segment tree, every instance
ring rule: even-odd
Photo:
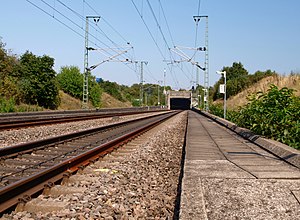
[[[228,81],[229,80],[237,78],[248,75],[248,71],[246,70],[241,62],[234,62],[232,65],[232,67],[223,67],[222,71],[226,71],[226,75]]]
[[[231,96],[236,94],[244,89],[249,86],[248,72],[243,66],[241,62],[234,62],[231,67],[223,67],[222,71],[226,71],[226,80],[227,85],[226,89],[227,99]],[[220,84],[224,84],[224,78],[222,77],[214,86],[213,94],[212,95],[214,100],[215,100],[222,97],[221,96],[218,91]]]
[[[65,66],[61,68],[59,74],[57,75],[57,79],[61,90],[62,90],[66,93],[76,98],[81,99],[83,94],[83,74],[80,73],[80,69],[78,67],[72,66]]]
[[[96,107],[101,107],[101,102],[102,90],[100,86],[96,81],[96,78],[93,76],[89,75],[89,83],[88,81],[89,87],[89,96],[93,106]]]
[[[13,55],[9,55],[9,53],[5,48],[5,44],[0,41],[0,96],[4,97],[5,99],[9,99],[11,98],[16,101],[20,102],[22,94],[20,90],[18,85],[19,81],[18,79],[19,75],[19,63],[17,57]]]
[[[126,101],[124,97],[122,96],[122,92],[121,92],[122,90],[120,85],[119,85],[115,82],[106,81],[103,81],[99,82],[99,84],[104,91],[112,96],[118,100],[122,102],[124,102]],[[125,89],[124,86],[123,89]]]
[[[21,87],[24,97],[24,101],[28,104],[38,105],[45,108],[56,109],[60,104],[58,84],[56,78],[56,74],[53,68],[54,63],[54,59],[50,57],[45,55],[41,57],[35,55],[28,51],[20,57],[20,62],[21,66],[20,69]]]

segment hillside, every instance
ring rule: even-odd
[[[104,92],[103,91],[101,99],[102,101],[101,107],[104,108],[110,108],[127,107],[132,107],[131,103],[129,102],[122,102],[116,99],[110,95]]]
[[[59,96],[60,94],[61,103],[59,107],[58,106],[58,110],[68,110],[81,109],[81,107],[82,101],[74,98],[71,96],[67,94],[62,91],[60,91]],[[131,104],[128,102],[123,103],[104,92],[103,92],[101,97],[102,103],[101,108],[110,108],[127,107],[131,107]],[[91,105],[89,105],[90,108],[95,108]]]
[[[246,104],[247,102],[247,95],[252,94],[260,91],[265,92],[268,90],[270,85],[273,84],[280,88],[286,87],[289,88],[296,90],[295,94],[296,96],[300,96],[300,75],[298,74],[299,75],[286,76],[282,76],[276,75],[267,77],[261,80],[252,86],[234,96],[229,98],[227,101],[227,107],[230,109],[235,109]]]

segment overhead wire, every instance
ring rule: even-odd
[[[149,28],[142,15],[137,7],[137,6],[134,2],[133,0],[130,1],[133,3],[133,4],[136,10],[143,22],[147,30],[150,35],[156,46],[159,51],[159,52],[164,59],[165,59],[165,57],[162,52],[159,46],[158,45],[158,44]]]
[[[199,0],[198,3],[198,9],[197,14],[199,17],[200,13],[201,0]]]
[[[82,30],[84,30],[83,27],[82,27],[65,15],[58,10],[54,7],[48,3],[43,0],[39,0],[43,3],[52,9],[60,15],[66,19],[77,27]],[[73,31],[78,34],[82,37],[85,38],[84,36],[77,31],[66,24],[57,18],[53,15],[52,15],[43,9],[32,2],[28,0],[25,0],[30,3],[50,16],[54,19],[56,20]],[[94,35],[90,34],[93,38],[103,44],[105,44],[104,42],[100,40],[96,37]],[[89,40],[89,42],[97,46],[98,46],[97,43],[93,42],[94,41]],[[59,2],[61,2],[60,0]]]
[[[85,17],[77,12],[67,5],[61,1],[59,0],[57,0],[58,2],[69,10],[73,13],[83,21],[85,21]],[[101,32],[101,34],[111,41],[114,45],[118,47],[118,45],[107,36],[104,31],[100,28],[98,27],[100,26],[96,25]],[[106,47],[110,47],[110,46],[102,41],[96,36],[92,35],[94,34],[89,33],[90,37],[91,36],[102,44],[106,46]],[[96,28],[92,26],[93,29],[97,32],[99,31]],[[112,54],[110,53],[106,53],[111,56]],[[84,30],[82,26],[81,28],[83,30]],[[123,47],[122,49],[124,49]],[[116,50],[115,52],[117,52]]]
[[[115,33],[127,43],[128,41],[114,28],[106,19],[102,17],[102,19]],[[93,11],[97,14],[100,14],[86,1],[88,0],[83,0],[84,3]]]
[[[156,46],[160,54],[165,61],[166,59],[160,48],[151,31],[144,18],[139,10],[137,6],[133,0],[131,0],[132,3],[138,14],[142,20],[142,21],[146,28],[149,34]],[[178,85],[178,81],[174,75],[173,73],[172,76],[176,84]],[[168,67],[171,73],[171,70],[169,66]]]
[[[49,4],[43,0],[41,0],[42,2],[65,18],[79,28],[83,30],[84,30],[82,26],[79,25],[69,18],[63,14],[54,7]],[[69,10],[73,13],[83,21],[85,21],[84,16],[83,16],[64,3],[62,1],[58,0],[57,0],[58,2]],[[90,36],[94,38],[94,39],[107,47],[111,47],[109,45],[102,41],[96,36],[92,35],[94,34],[89,33]],[[114,45],[118,47],[118,45],[107,36],[103,30],[99,28],[99,29],[101,32],[101,34],[111,41]],[[109,52],[105,51],[105,55],[104,53],[101,53],[105,56],[112,56],[113,54]],[[89,40],[89,42],[98,47],[97,43],[93,42],[94,41]],[[48,13],[44,10],[39,7],[38,8],[40,9],[51,16],[50,13]],[[134,68],[127,66],[129,68],[134,71],[135,71]],[[92,26],[94,30],[96,30],[97,33],[99,31],[94,27]],[[61,23],[62,23],[60,20],[52,16],[54,18],[60,22]],[[111,28],[116,32],[117,32],[114,28],[110,25]],[[116,58],[116,60],[122,61],[120,59]],[[80,34],[80,36],[84,38],[84,36]],[[117,52],[119,51],[115,50],[113,51]],[[107,21],[105,22],[108,24],[109,24]],[[32,4],[36,6],[38,5]],[[91,7],[90,5],[87,6]],[[71,29],[74,31],[76,30]],[[32,3],[31,1],[30,3]],[[98,25],[97,27],[99,27]],[[122,49],[124,49],[123,47]]]
[[[175,44],[170,30],[167,20],[163,7],[160,0],[158,0],[159,4],[163,14],[164,20],[165,20],[169,35],[170,35],[170,38],[172,42],[172,45],[175,46]]]
[[[54,7],[48,3],[43,0],[39,0],[49,7],[55,11],[66,19],[73,24],[82,30],[84,30],[82,26],[79,25],[75,22],[62,13]],[[28,0],[27,1],[53,18],[67,27],[79,35],[84,38],[84,36],[77,31],[72,28],[60,20],[43,9],[32,2]],[[72,12],[77,16],[84,21],[84,17],[74,10],[61,1],[59,0],[57,0],[57,1]],[[104,45],[108,47],[109,47],[109,45],[105,43],[95,36],[93,34],[89,33],[90,36]],[[90,40],[89,41],[89,42],[99,47],[96,43]],[[105,33],[102,30],[101,29],[102,33],[106,34]],[[110,53],[108,53],[108,55],[113,55]],[[104,35],[108,38],[110,38],[106,35]],[[116,43],[115,45],[117,45]]]
[[[103,20],[118,36],[128,44],[130,42],[126,40],[125,37],[124,37],[103,17],[101,15],[101,20]],[[102,35],[108,39],[111,43],[117,47],[118,47],[118,44],[117,44],[110,38],[105,33],[98,25],[97,27],[101,32]],[[130,59],[128,60],[134,61],[135,59],[135,55],[134,50],[131,58],[127,53],[125,54],[120,55],[125,58],[125,57]],[[97,14],[101,14],[95,10],[86,0],[83,0],[84,4],[86,4],[91,10]],[[132,68],[127,65],[127,63],[124,63],[125,65],[135,72],[136,72],[134,68],[132,66]],[[124,51],[124,47],[119,47],[122,48]],[[133,46],[132,49],[134,49]],[[114,51],[117,52],[119,51]],[[133,63],[132,61],[131,63]]]
[[[58,22],[60,23],[75,33],[80,36],[84,38],[84,35],[83,35],[77,31],[73,28],[68,25],[55,17],[45,10],[41,8],[41,7],[29,0],[25,0],[29,3],[40,10],[54,19]]]
[[[168,43],[162,30],[157,18],[156,17],[156,16],[152,7],[149,1],[150,0],[147,0],[148,5],[152,14],[152,16],[153,16],[157,26],[159,28],[160,34],[161,34],[165,44],[167,48],[169,53],[169,57],[172,61],[173,58],[172,55],[170,51],[170,47]],[[178,86],[176,87],[180,87],[179,84],[179,82],[176,76],[173,71],[173,69],[168,66],[167,66],[175,83]],[[166,59],[164,55],[162,55],[162,57],[163,57],[165,61]],[[157,46],[159,47],[158,44]]]
[[[54,16],[54,11],[66,19],[78,28],[82,30],[84,30],[82,26],[79,25],[75,22],[62,13],[54,7],[48,3],[43,0],[39,0],[43,3],[49,7],[53,10],[53,14],[52,14],[48,12],[44,9],[36,4],[29,0],[25,0],[29,3],[49,16],[54,19],[58,22],[72,31],[84,39],[86,37],[78,31],[73,28],[61,20]],[[84,17],[70,7],[66,5],[66,4],[59,0],[57,0],[57,1],[73,13],[78,17],[84,21]],[[90,32],[89,35],[95,39],[97,41],[108,47],[110,46],[108,45],[92,34]],[[100,46],[95,42],[89,39],[88,41],[92,44],[98,47]],[[127,67],[135,72],[137,71],[132,67],[126,65]],[[111,53],[107,53],[106,56],[110,56],[113,54]],[[112,28],[113,28],[111,25],[109,26]],[[113,30],[116,32],[117,32],[115,29]],[[108,23],[107,20],[106,23]]]
[[[157,26],[158,27],[161,34],[165,43],[165,44],[169,50],[169,56],[171,60],[174,60],[173,54],[170,51],[170,47],[161,28],[161,25],[159,23],[157,18],[149,1],[150,0],[147,0],[148,5],[153,16]],[[163,7],[160,0],[158,0],[160,8],[162,9],[163,14],[166,24],[168,30],[173,46],[174,48],[175,46],[175,44],[169,27],[164,11]],[[180,69],[187,77],[190,80],[188,76],[185,71],[181,68]],[[171,72],[173,76],[175,74]]]
[[[169,50],[170,48],[170,47],[167,41],[166,40],[165,36],[163,32],[156,16],[150,3],[149,0],[147,0],[148,5],[153,16],[156,22],[158,28],[167,47]]]

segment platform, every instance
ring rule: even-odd
[[[180,219],[215,219],[300,219],[300,169],[287,163],[279,158],[248,141],[240,137],[235,133],[219,125],[214,121],[194,112],[189,111],[188,116],[188,123],[186,145],[186,149],[180,206]]]

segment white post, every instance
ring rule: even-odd
[[[215,73],[220,74],[224,76],[224,116],[223,116],[225,120],[226,118],[226,71],[220,72],[222,71],[218,71]]]

